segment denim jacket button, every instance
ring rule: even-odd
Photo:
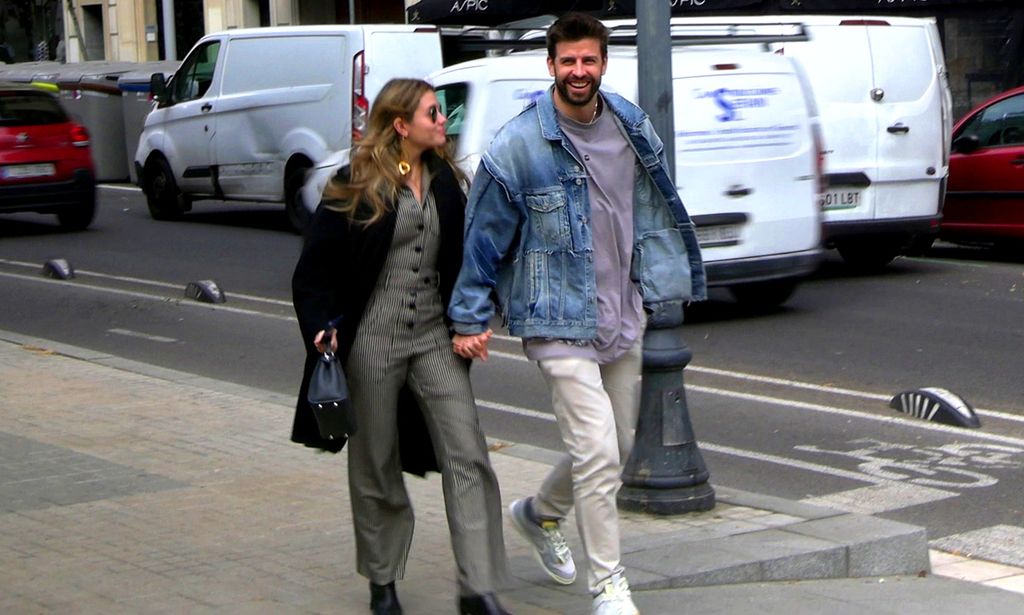
[[[579,185],[582,183],[582,180],[578,178],[575,181],[576,184]]]

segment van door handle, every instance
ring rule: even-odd
[[[207,112],[211,110],[212,110],[212,104],[208,103],[204,103],[200,108],[202,112]]]
[[[905,134],[909,132],[910,128],[902,123],[897,123],[893,125],[888,127],[887,131],[892,134]]]
[[[1014,166],[1020,167],[1024,167],[1024,157],[1020,157],[1020,158],[1015,159],[1010,163]]]
[[[732,187],[724,193],[727,196],[735,198],[744,197],[750,195],[753,191],[749,188],[737,185]]]

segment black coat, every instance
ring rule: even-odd
[[[368,226],[352,222],[345,214],[320,206],[312,219],[292,281],[293,301],[307,355],[296,408],[291,439],[306,446],[336,453],[343,448],[345,440],[326,440],[320,437],[314,415],[306,399],[309,381],[319,355],[312,342],[317,332],[325,328],[328,322],[342,317],[337,329],[338,357],[345,365],[363,314],[391,246],[396,223],[394,207],[374,224]],[[448,305],[462,261],[465,196],[451,168],[443,161],[425,158],[433,175],[430,188],[437,208],[440,230],[440,245],[438,253],[439,292],[444,305]],[[420,475],[438,470],[436,456],[421,411],[410,391],[405,387],[399,396],[398,413],[399,445],[403,470]],[[348,175],[348,168],[338,171],[343,182]]]

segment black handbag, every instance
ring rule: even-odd
[[[355,412],[350,399],[346,378],[340,362],[332,351],[327,350],[318,359],[310,380],[307,397],[315,416],[321,437],[328,440],[332,440],[356,434],[357,426]]]

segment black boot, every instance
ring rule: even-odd
[[[459,600],[459,607],[460,615],[512,615],[502,607],[494,593],[468,596],[461,596]]]
[[[371,596],[370,605],[373,615],[402,615],[402,608],[399,602],[395,588],[394,582],[384,585],[377,585],[370,581],[370,594]]]

